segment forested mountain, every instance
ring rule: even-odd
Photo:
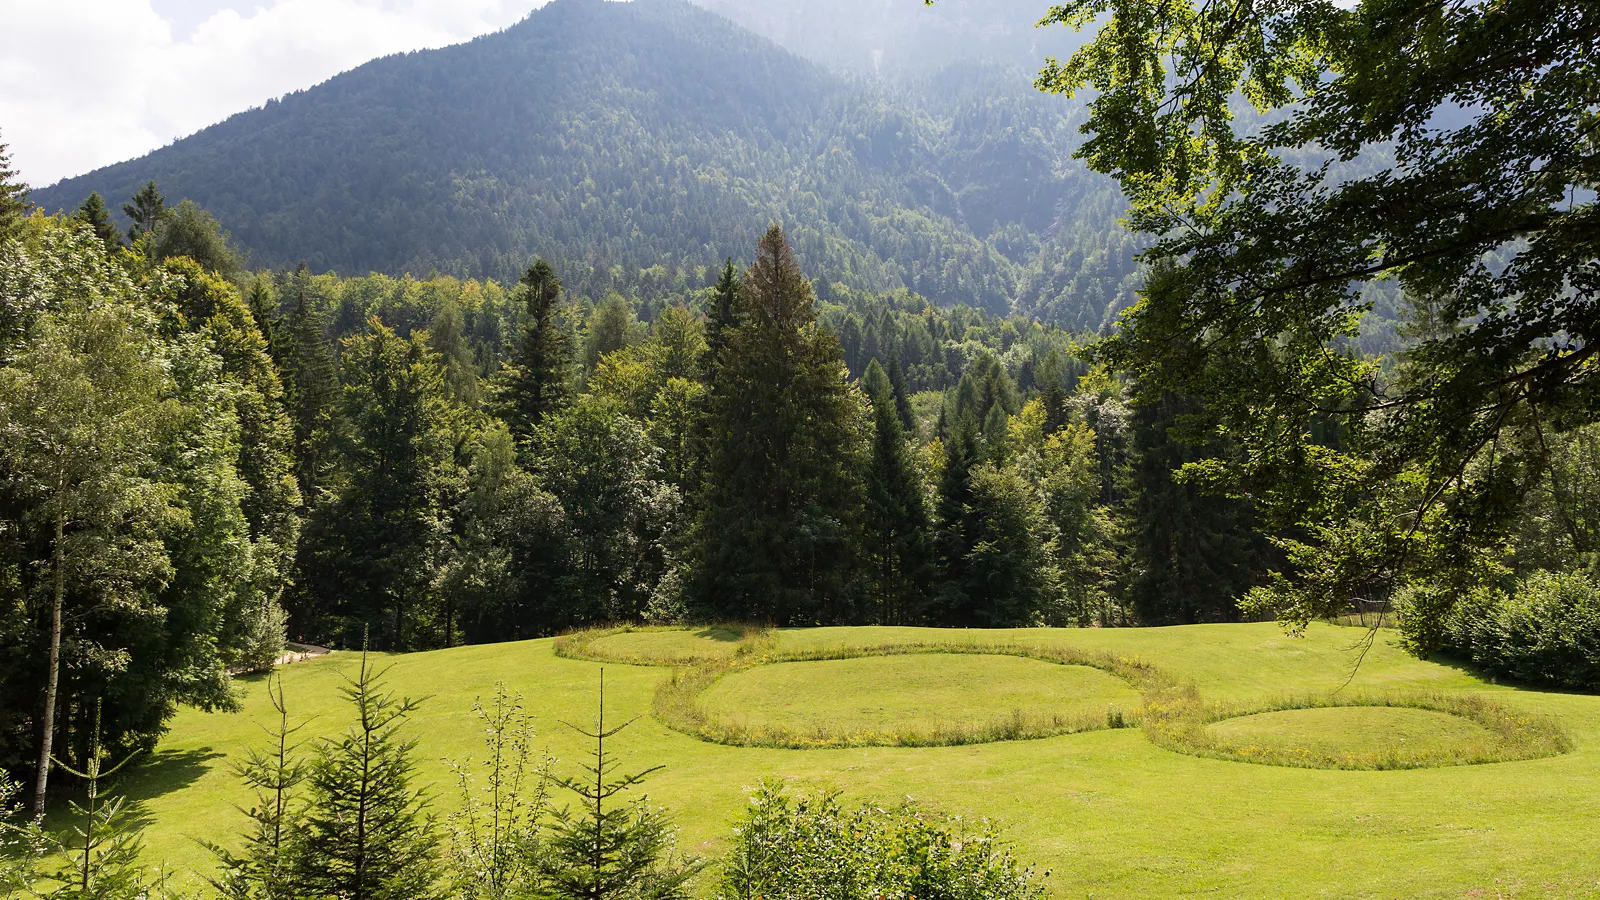
[[[614,288],[644,299],[706,285],[707,271],[746,250],[769,223],[785,223],[801,262],[833,283],[864,290],[910,289],[941,304],[963,302],[993,311],[1035,313],[1070,328],[1099,328],[1130,293],[1134,244],[1113,222],[1121,203],[1109,180],[1090,175],[1068,156],[1076,138],[1073,105],[1037,96],[1025,69],[991,68],[978,61],[889,83],[838,74],[700,8],[675,0],[555,0],[510,29],[455,47],[389,57],[232,118],[159,151],[36,191],[33,199],[48,210],[76,208],[92,190],[118,203],[152,179],[170,196],[191,198],[217,215],[258,266],[308,264],[313,271],[442,273],[513,280],[534,253],[557,262],[571,289],[596,298]]]
[[[1063,57],[1081,42],[1071,29],[1034,27],[1050,5],[1036,0],[942,0],[930,6],[919,0],[795,0],[779,4],[763,0],[696,0],[697,4],[714,11],[802,55],[831,66],[890,75],[943,66],[955,60],[976,60],[1037,69],[1047,55]]]

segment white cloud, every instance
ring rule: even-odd
[[[510,25],[544,0],[255,0],[254,4],[218,0],[184,3],[185,22],[162,17],[148,0],[0,0],[0,18],[11,38],[0,58],[0,139],[11,146],[12,161],[29,183],[39,186],[140,155],[271,98],[311,86],[373,58],[397,52],[450,45]]]

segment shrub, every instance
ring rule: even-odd
[[[985,823],[973,828],[961,820],[932,814],[909,804],[892,808],[867,806],[846,810],[831,793],[791,801],[781,782],[767,781],[758,789],[737,828],[718,895],[723,900],[781,897],[788,900],[1037,900],[1044,895],[1030,868],[1020,864],[1000,845],[996,831]]]
[[[1528,577],[1512,595],[1490,590],[1478,593],[1460,603],[1448,621],[1443,648],[1466,657],[1488,672],[1524,683],[1588,690],[1600,689],[1600,584],[1581,573],[1538,572]]]

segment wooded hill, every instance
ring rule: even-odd
[[[148,155],[35,191],[33,199],[48,210],[73,209],[93,190],[118,203],[152,179],[172,198],[191,198],[216,214],[259,267],[307,263],[313,271],[444,273],[514,280],[534,253],[558,262],[571,288],[594,297],[616,288],[643,300],[705,285],[704,272],[745,252],[772,221],[785,224],[802,264],[844,286],[868,290],[908,288],[942,304],[961,302],[998,312],[1030,314],[1074,330],[1098,330],[1131,296],[1135,242],[1114,223],[1122,202],[1112,183],[1070,160],[1078,106],[1035,94],[1028,70],[972,60],[891,83],[834,73],[716,15],[678,0],[554,0],[512,28],[457,46],[384,58],[226,121]]]

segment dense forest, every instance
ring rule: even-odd
[[[314,272],[446,274],[514,282],[533,254],[559,265],[566,285],[590,297],[612,291],[662,301],[703,285],[696,267],[746,253],[771,221],[784,223],[796,256],[824,284],[876,292],[905,288],[944,306],[962,303],[1000,314],[1033,315],[1071,330],[1098,330],[1132,300],[1138,244],[1114,223],[1123,208],[1115,185],[1070,158],[1081,115],[1034,92],[1022,61],[965,60],[889,83],[831,72],[711,13],[676,0],[631,3],[555,0],[510,29],[458,46],[376,60],[317,87],[272,101],[146,156],[35,191],[34,201],[50,211],[75,209],[89,193],[125,198],[152,179],[175,197],[189,197],[221,217],[256,266],[309,265]]]

